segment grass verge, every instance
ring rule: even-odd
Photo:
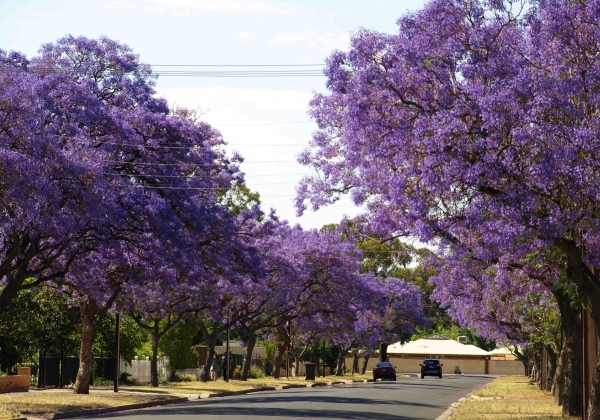
[[[286,378],[275,379],[271,377],[267,377],[259,379],[248,379],[248,381],[232,380],[226,382],[220,378],[214,382],[202,382],[200,381],[162,384],[157,388],[153,388],[149,386],[128,386],[120,388],[129,391],[148,392],[162,394],[189,394],[216,393],[238,391],[267,387],[274,387],[288,385],[306,385],[311,383],[328,382],[333,382],[345,380],[364,380],[372,377],[369,375],[346,375],[341,377],[335,376],[318,377],[315,381],[308,381],[303,377],[286,379]]]
[[[561,416],[561,407],[554,405],[552,396],[549,392],[540,390],[538,385],[531,382],[528,377],[520,376],[507,376],[497,378],[487,387],[475,392],[474,396],[461,404],[452,417],[452,420],[493,420],[516,419],[539,420],[557,420],[576,419]]]
[[[83,410],[116,407],[124,405],[168,400],[174,398],[169,395],[160,395],[129,393],[115,393],[99,391],[92,391],[87,395],[77,395],[67,391],[63,392],[48,390],[46,391],[34,391],[26,393],[18,393],[0,394],[0,419],[8,419],[22,416]]]
[[[370,378],[370,375],[347,375],[342,377],[330,376],[320,377],[315,381],[307,381],[303,378],[277,379],[270,377],[259,379],[250,379],[245,382],[237,380],[232,380],[228,383],[220,379],[214,382],[193,382],[171,383],[155,388],[147,386],[120,386],[120,392],[116,394],[108,390],[91,390],[89,395],[74,395],[71,390],[55,390],[33,391],[26,393],[18,393],[0,394],[0,419],[8,419],[22,416],[116,407],[124,405],[161,401],[173,398],[175,394],[187,394],[218,393],[288,385],[306,385],[310,383],[327,382],[345,380],[361,380]]]

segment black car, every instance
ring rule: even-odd
[[[373,380],[375,381],[378,379],[390,379],[396,382],[396,371],[395,366],[388,362],[378,362],[373,369]]]
[[[421,369],[421,376],[422,380],[425,376],[437,376],[442,379],[442,365],[438,359],[425,359],[421,365],[420,363]]]

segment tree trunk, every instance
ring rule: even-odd
[[[551,391],[552,389],[557,368],[557,356],[552,346],[546,346],[546,350],[548,359],[548,369],[547,386],[546,390]]]
[[[256,343],[256,337],[254,331],[249,331],[246,346],[246,356],[244,357],[241,375],[241,381],[247,381],[251,365],[253,351]]]
[[[358,351],[354,351],[353,354],[352,374],[353,375],[359,373],[359,356]]]
[[[572,308],[569,297],[561,291],[555,291],[554,293],[560,310],[563,333],[563,339],[561,355],[561,369],[559,373],[563,376],[557,380],[560,381],[558,401],[562,408],[563,416],[581,416],[582,384],[582,364],[581,329],[580,310]]]
[[[207,359],[206,359],[201,376],[201,381],[207,382],[211,380],[210,371],[211,366],[214,358],[214,351],[216,344],[216,337],[213,337],[211,333],[211,335],[205,335],[206,340],[208,349]]]
[[[597,357],[595,366],[592,373],[592,384],[590,392],[590,397],[588,403],[588,420],[600,420],[600,357]],[[596,320],[600,320],[600,300],[593,299],[593,297],[589,297],[592,302],[592,310],[593,316]],[[598,340],[597,336],[595,340]]]
[[[387,353],[388,343],[380,343],[379,348],[379,361],[382,362],[386,362],[387,357]]]
[[[564,377],[563,373],[564,357],[562,349],[557,356],[557,363],[556,370],[552,387],[552,393],[554,397],[554,401],[555,405],[561,405],[562,397],[564,393]]]
[[[337,364],[335,377],[336,376],[344,376],[343,367],[345,360],[345,355],[347,351],[348,350],[345,350],[343,346],[339,345],[338,348],[339,351]]]
[[[293,355],[294,359],[294,375],[296,378],[299,377],[299,365],[300,361],[299,356],[298,358],[295,354]]]
[[[281,370],[281,365],[285,351],[285,344],[282,340],[278,342],[277,351],[275,357],[273,375],[274,379],[278,379],[280,378]]]
[[[155,320],[154,322],[155,324],[152,331],[152,344],[151,367],[151,387],[159,387],[158,368],[158,349],[160,337],[159,332],[159,322]]]
[[[366,353],[366,355],[364,357],[363,365],[360,373],[364,375],[366,371],[368,363],[370,357],[368,353]]]
[[[534,382],[539,382],[540,378],[539,371],[540,373],[540,353],[538,350],[539,346],[535,345],[533,350],[532,353],[531,361],[532,365],[532,373],[531,377]]]
[[[95,315],[98,308],[94,300],[88,300],[83,303],[80,309],[83,330],[81,337],[81,344],[79,356],[79,368],[74,386],[74,394],[89,394],[89,389],[93,371],[93,357],[92,348],[94,335],[96,330]]]

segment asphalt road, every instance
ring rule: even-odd
[[[87,418],[128,420],[129,419],[145,419],[189,420],[195,418],[203,420],[248,419],[252,420],[299,419],[307,418],[314,419],[404,420],[435,419],[460,398],[490,382],[493,378],[475,377],[457,377],[450,376],[440,379],[430,377],[422,378],[398,378],[398,382],[381,382],[329,387],[284,390],[203,400],[167,406]]]

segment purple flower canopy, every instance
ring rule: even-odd
[[[386,235],[408,235],[437,247],[441,272],[434,280],[435,296],[464,326],[474,326],[489,338],[507,338],[516,328],[522,331],[533,318],[528,311],[547,307],[556,312],[556,306],[549,294],[566,285],[559,274],[567,263],[572,276],[566,282],[583,288],[596,316],[600,316],[600,282],[587,270],[586,264],[600,266],[600,167],[596,162],[600,149],[600,64],[596,58],[600,40],[599,1],[574,2],[566,0],[535,2],[432,0],[420,11],[399,18],[397,34],[385,34],[363,29],[353,35],[349,52],[335,51],[327,61],[328,94],[314,94],[309,113],[319,126],[308,149],[301,154],[299,162],[313,167],[319,175],[305,178],[298,187],[296,206],[300,215],[310,204],[314,210],[336,201],[341,194],[350,194],[356,204],[365,206],[370,230]],[[521,302],[517,310],[506,302]]]
[[[216,199],[216,193],[244,180],[236,164],[226,156],[221,146],[225,144],[218,131],[201,122],[188,110],[169,108],[165,100],[155,97],[154,78],[148,65],[141,64],[129,48],[106,38],[95,40],[66,36],[55,43],[43,45],[39,55],[30,60],[17,53],[0,52],[0,167],[3,173],[0,221],[3,249],[0,277],[4,287],[0,296],[0,310],[5,307],[27,278],[34,277],[37,283],[49,281],[69,284],[75,291],[103,303],[108,289],[160,279],[165,284],[175,284],[184,277],[196,279],[218,268],[227,271],[235,257],[246,253],[235,238],[237,220]]]
[[[0,193],[2,245],[0,311],[32,276],[37,284],[48,282],[92,309],[89,321],[111,309],[128,313],[147,328],[165,319],[178,323],[184,314],[199,313],[210,322],[251,331],[282,326],[293,319],[300,331],[326,333],[336,342],[358,341],[373,345],[379,340],[393,340],[425,323],[419,288],[401,280],[359,274],[362,255],[350,239],[344,239],[336,232],[305,231],[269,216],[266,220],[257,208],[243,210],[235,217],[220,200],[220,195],[245,181],[237,165],[241,158],[229,158],[222,149],[225,142],[218,131],[204,123],[188,110],[170,107],[164,99],[155,97],[155,76],[128,47],[106,38],[95,40],[67,36],[41,48],[40,54],[30,60],[20,54],[0,51]]]

